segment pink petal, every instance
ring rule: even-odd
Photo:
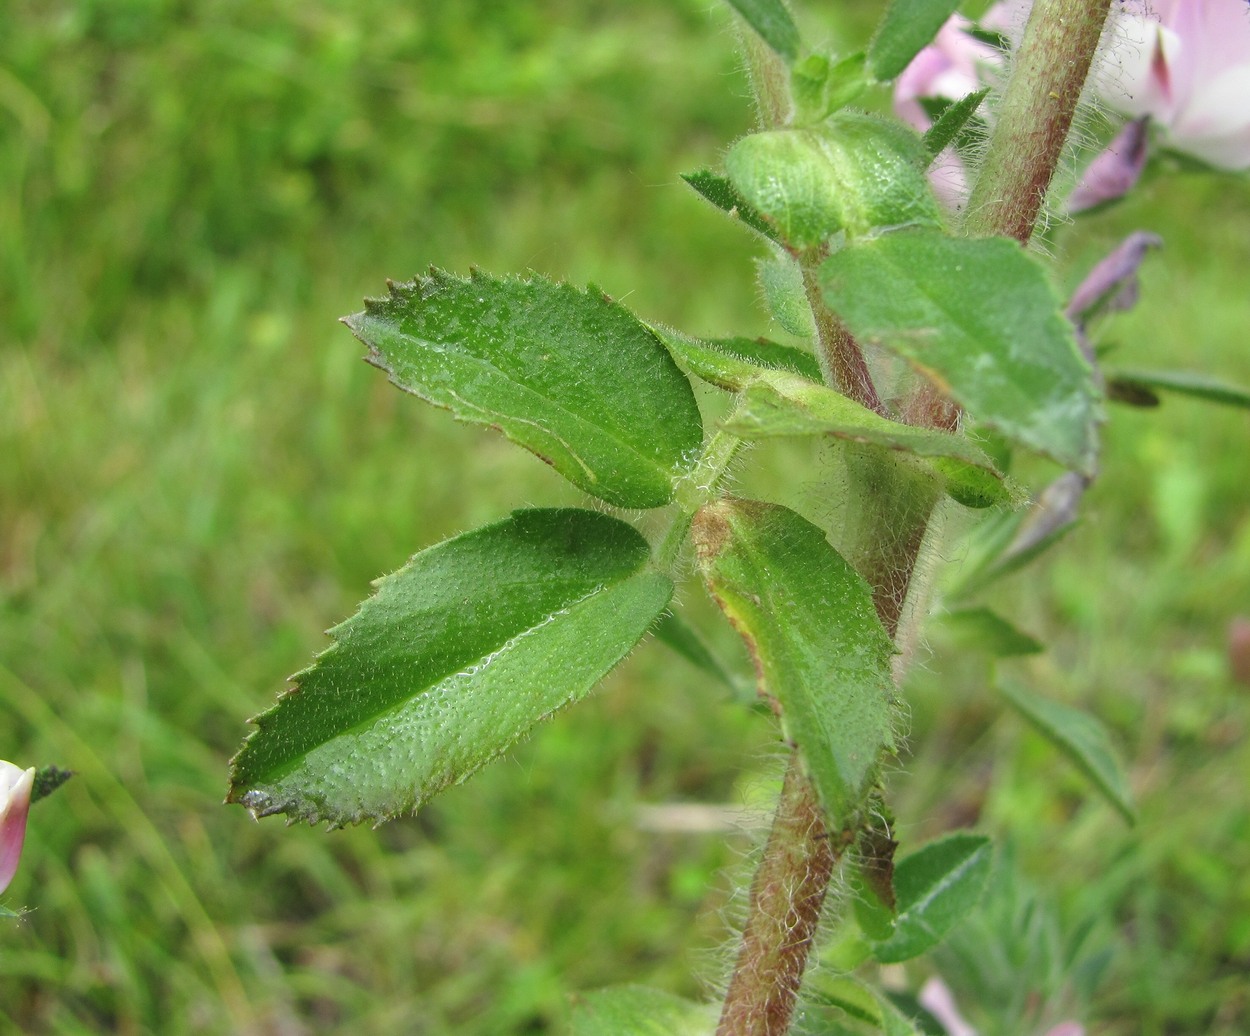
[[[1104,151],[1095,158],[1085,170],[1079,182],[1067,199],[1067,210],[1073,213],[1083,211],[1123,196],[1137,183],[1147,159],[1147,119],[1144,117],[1126,124]]]
[[[976,1031],[961,1016],[955,1004],[953,995],[947,985],[940,978],[930,978],[922,987],[918,996],[919,1003],[936,1019],[940,1022],[949,1036],[977,1036]]]
[[[25,834],[35,772],[34,767],[23,770],[11,763],[0,761],[0,892],[7,888],[17,870]]]

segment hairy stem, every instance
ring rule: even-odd
[[[817,333],[818,357],[826,381],[846,395],[883,416],[889,416],[879,397],[864,356],[854,338],[824,303],[815,273],[806,269],[803,273],[804,289],[813,317]]]
[[[790,761],[774,823],[752,886],[743,939],[716,1036],[783,1036],[788,1030],[826,895],[838,861],[854,832],[828,832],[814,792],[795,754]],[[1036,0],[982,171],[971,198],[968,232],[983,235],[1004,234],[1026,244],[1031,237],[1045,193],[1054,173],[1109,10],[1110,0]],[[866,553],[878,614],[891,637],[901,641],[899,623],[930,513],[914,499],[904,507],[901,530],[888,520],[888,500],[867,501],[862,513],[876,516],[875,548]],[[822,363],[842,391],[880,412],[881,404],[868,379],[860,380],[850,349],[863,365],[863,355],[804,278],[823,349]],[[789,100],[779,94],[786,80],[779,59],[748,33],[745,45],[762,122],[776,126],[789,110]],[[954,411],[930,388],[922,385],[903,411],[914,421],[950,428]]]
[[[750,920],[743,937],[731,985],[717,1029],[717,1036],[783,1036],[788,1031],[808,957],[835,865],[846,845],[834,843],[810,784],[796,754],[791,758],[764,854],[751,886],[748,910]]]
[[[1110,7],[1110,0],[1035,0],[988,146],[986,157],[969,201],[967,227],[973,235],[1003,234],[1026,244],[1032,234],[1042,204],[1067,137]]]

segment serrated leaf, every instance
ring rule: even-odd
[[[774,242],[779,242],[777,232],[759,212],[747,202],[728,179],[706,170],[700,170],[690,174],[682,174],[681,178],[706,200],[719,209]]]
[[[1091,368],[1079,351],[1071,324],[1062,315],[1060,303],[1040,264],[1017,243],[1007,238],[955,238],[929,229],[912,229],[852,242],[825,261],[820,270],[825,299],[860,342],[881,346],[904,357],[979,420],[1021,444],[1086,474],[1093,472],[1100,407]]]
[[[461,420],[497,427],[510,439],[538,455],[580,488],[610,503],[627,508],[659,507],[671,500],[673,485],[703,441],[701,420],[691,386],[653,334],[628,311],[596,290],[582,291],[542,279],[497,279],[476,271],[466,279],[437,270],[410,283],[392,285],[388,298],[366,300],[366,310],[343,321],[369,348],[369,361],[387,372],[396,386],[453,412]]]
[[[718,1005],[696,1003],[663,991],[640,986],[621,986],[578,995],[574,1000],[570,1036],[710,1036],[717,1023]]]
[[[1008,680],[999,680],[998,690],[1009,703],[1081,771],[1130,824],[1136,823],[1136,812],[1125,775],[1106,728],[1096,717],[1086,711],[1048,700]]]
[[[885,82],[896,78],[920,51],[931,42],[947,19],[959,7],[959,0],[891,0],[881,21],[869,45],[868,54],[868,68],[878,81]]]
[[[897,120],[841,110],[818,127],[771,130],[750,135],[739,140],[726,156],[726,173],[742,197],[774,226],[785,243],[797,251],[823,244],[837,234],[862,235],[879,228],[916,225],[940,226],[942,215],[923,170],[930,158],[915,133]]]
[[[935,157],[961,136],[969,125],[981,103],[990,92],[988,88],[973,93],[953,102],[946,103],[923,136],[922,140],[930,155]]]
[[[825,434],[855,442],[868,443],[943,461],[938,469],[953,496],[974,501],[977,506],[1010,501],[1013,495],[987,455],[968,439],[958,435],[891,421],[828,387],[782,372],[760,372],[744,383],[740,403],[723,425],[728,432],[746,439]]]
[[[797,27],[782,0],[727,0],[730,4],[762,39],[777,53],[789,62],[793,62],[799,51],[800,37]]]
[[[339,826],[367,819],[380,821],[414,810],[438,792],[464,779],[529,733],[537,723],[587,694],[634,646],[667,605],[673,588],[667,577],[651,568],[648,544],[632,527],[610,516],[578,509],[515,511],[509,518],[418,552],[401,570],[382,579],[355,615],[329,632],[335,643],[294,679],[294,687],[254,721],[257,726],[233,761],[228,801],[241,803],[257,816],[286,813],[289,817]]]
[[[751,683],[716,656],[697,632],[677,614],[671,611],[664,615],[654,629],[655,637],[696,668],[722,685],[736,697],[743,698],[751,695]]]
[[[873,957],[884,963],[896,963],[914,958],[939,943],[961,918],[977,904],[990,873],[992,854],[989,838],[967,833],[956,833],[931,843],[900,861],[895,867],[894,878],[898,912],[893,935],[874,947]]]
[[[941,617],[941,624],[952,638],[955,647],[962,651],[981,651],[996,657],[1012,657],[1040,653],[1045,649],[1040,642],[1023,632],[988,608],[980,607],[956,610]]]
[[[1107,372],[1108,390],[1113,399],[1118,391],[1127,392],[1132,390],[1145,391],[1152,394],[1156,390],[1181,394],[1211,402],[1242,408],[1250,408],[1250,389],[1232,384],[1201,373],[1181,371],[1161,371],[1118,370]]]
[[[882,750],[893,746],[891,725],[894,690],[890,667],[893,646],[874,610],[871,588],[827,542],[824,532],[785,507],[756,501],[722,499],[697,512],[692,531],[699,568],[711,594],[745,642],[758,670],[760,692],[779,714],[784,737],[799,748],[810,779],[835,826],[851,822],[871,789]]]
[[[820,382],[821,374],[818,362],[812,354],[804,350],[759,339],[755,340],[739,337],[727,339],[700,339],[657,326],[655,330],[680,365],[704,381],[730,391],[739,391],[753,378],[773,372],[786,372],[808,382]]]

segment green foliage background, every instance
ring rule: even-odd
[[[644,831],[639,804],[761,800],[774,774],[772,728],[653,643],[596,697],[412,820],[336,833],[260,823],[221,805],[226,764],[245,728],[380,576],[422,546],[525,505],[577,502],[576,493],[529,455],[403,396],[358,360],[361,350],[334,320],[384,283],[426,268],[527,270],[598,283],[646,316],[705,334],[762,333],[747,234],[711,213],[676,176],[710,162],[751,123],[727,18],[704,3],[396,4],[318,0],[12,0],[0,7],[0,756],[74,768],[80,776],[34,812],[23,867],[5,902],[38,909],[0,934],[0,1030],[28,1033],[517,1033],[550,1031],[573,990],[632,980],[691,995],[718,976],[719,919],[746,836]],[[1250,695],[1228,679],[1222,641],[1229,616],[1250,611],[1250,514],[1244,413],[1175,400],[1156,413],[1116,410],[1085,523],[1055,559],[999,591],[998,605],[1053,649],[1021,670],[1034,687],[1105,716],[1126,752],[1143,819],[1130,831],[992,697],[979,662],[956,657],[936,631],[909,686],[911,752],[893,783],[902,833],[911,842],[974,820],[1015,847],[1006,892],[969,925],[996,945],[997,979],[947,955],[946,973],[972,981],[1003,1032],[1016,1032],[1008,1004],[1030,983],[1066,1011],[1083,978],[1049,967],[1021,889],[1044,885],[1054,939],[1102,916],[1088,942],[1108,963],[1090,1018],[1097,1034],[1238,1033],[1250,1028]],[[1250,383],[1245,337],[1250,191],[1188,173],[1162,182],[1053,243],[1076,272],[1139,225],[1163,233],[1168,248],[1147,265],[1141,307],[1111,330],[1127,363],[1204,369]],[[800,479],[796,494],[818,515],[827,460],[783,445],[758,450],[760,492]],[[806,16],[808,32],[861,43],[875,7],[863,2]]]

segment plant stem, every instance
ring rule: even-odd
[[[836,842],[827,830],[818,801],[795,752],[790,761],[772,829],[752,886],[743,938],[716,1036],[783,1036],[788,1030],[827,892],[841,854],[858,832],[836,832]],[[1110,0],[1036,0],[982,171],[971,200],[968,232],[985,235],[1005,234],[1027,244],[1058,161],[1109,9]],[[888,521],[889,500],[868,501],[864,513],[876,516],[876,549],[870,552],[873,565],[891,576],[875,585],[874,602],[884,627],[897,642],[906,596],[930,514],[914,498],[904,505],[903,530]],[[805,275],[805,284],[821,338],[822,362],[844,392],[881,412],[875,389],[868,398],[836,333],[841,327]],[[762,122],[782,119],[790,104],[776,94],[785,78],[778,58],[748,32],[744,41]],[[950,427],[953,411],[923,385],[904,412],[936,426]],[[861,365],[864,356],[847,334]]]
[[[752,884],[748,908],[749,922],[743,937],[731,985],[717,1029],[717,1036],[783,1036],[788,1030],[832,873],[845,845],[833,842],[814,794],[796,753],[791,757],[770,834]]]
[[[805,292],[813,317],[817,333],[818,356],[825,380],[844,394],[885,417],[890,416],[880,399],[864,356],[854,338],[825,304],[814,270],[803,270],[803,281]]]
[[[968,204],[967,230],[975,236],[1003,234],[1027,245],[1067,137],[1110,7],[1110,0],[1035,0],[988,146],[986,157]]]

